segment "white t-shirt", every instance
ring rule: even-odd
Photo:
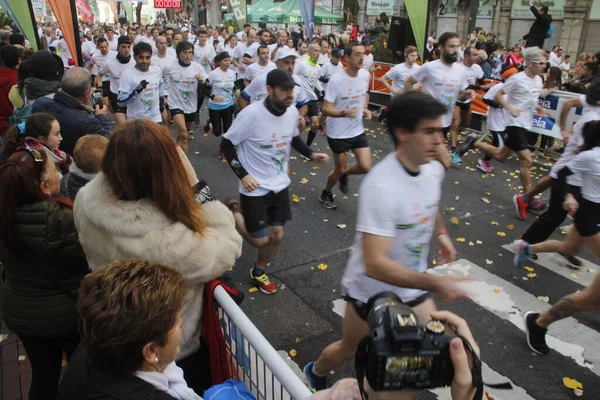
[[[374,62],[373,55],[372,53],[368,54],[365,54],[363,60],[363,64],[361,68],[368,72],[369,72],[369,70],[372,66]]]
[[[176,49],[172,47],[168,47],[166,51],[167,56],[170,56],[174,58],[177,58]]]
[[[566,146],[560,158],[554,165],[550,171],[550,176],[556,180],[558,177],[558,172],[570,163],[573,158],[578,154],[580,146],[584,145],[584,139],[582,133],[583,128],[586,123],[596,120],[600,120],[600,107],[586,107],[585,113],[581,117],[577,123],[573,127],[573,131]],[[580,173],[575,173],[567,177],[567,184],[580,187],[582,186],[582,177]],[[572,169],[573,172],[576,172]]]
[[[106,55],[102,55],[101,50],[97,50],[92,53],[91,61],[90,59],[90,64],[92,67],[91,75],[97,75],[101,70],[103,65],[109,61],[115,59],[117,54],[115,51],[110,50]],[[111,74],[107,73],[102,76],[102,81],[107,81],[110,79],[110,75]]]
[[[235,81],[235,73],[229,69],[224,72],[220,68],[216,68],[210,73],[208,78],[212,86],[211,94],[215,96],[221,96],[224,101],[218,102],[209,98],[208,104],[211,105],[223,106],[232,105],[235,99],[234,91]]]
[[[112,41],[109,40],[107,35],[105,35],[105,37],[108,43],[109,47],[110,50],[117,51],[118,49],[118,38],[119,36],[115,34]]]
[[[336,109],[341,110],[347,110],[354,108],[357,110],[355,118],[337,118],[327,117],[327,136],[333,139],[343,139],[352,138],[361,135],[365,130],[363,122],[363,111],[366,106],[365,99],[369,89],[370,74],[363,69],[359,69],[357,77],[353,78],[348,75],[345,70],[332,77],[328,84],[328,89],[323,99],[333,104]]]
[[[455,63],[450,66],[445,65],[441,60],[436,60],[424,64],[421,68],[417,69],[412,75],[418,82],[422,82],[424,91],[445,105],[448,111],[442,117],[442,127],[445,128],[451,126],[454,107],[458,96],[461,91],[466,89],[468,85],[465,70],[460,64]]]
[[[320,92],[324,89],[323,88],[319,79],[321,75],[321,68],[318,64],[314,65],[310,65],[309,60],[305,60],[298,62],[296,62],[295,67],[294,74],[298,76],[301,82],[301,86],[309,100],[313,101],[319,99],[315,93],[315,89]]]
[[[260,75],[265,74],[278,67],[272,62],[270,60],[266,66],[262,66],[257,62],[247,66],[246,70],[245,79],[249,81],[253,80]]]
[[[123,64],[118,60],[115,55],[115,58],[104,63],[99,72],[103,74],[108,74],[110,82],[110,92],[111,92],[117,95],[119,91],[120,81],[125,72],[130,68],[135,66],[135,61],[132,55],[130,59],[129,63]]]
[[[474,64],[470,67],[468,67],[463,63],[458,64],[461,65],[465,70],[465,71],[467,78],[468,85],[475,85],[477,81],[478,80],[483,78],[484,74],[483,70],[482,69],[478,64]],[[467,100],[469,101],[464,102],[465,104],[467,103],[471,103],[472,99]]]
[[[249,46],[245,43],[239,43],[234,53],[234,58],[239,62],[237,63],[243,64],[242,60],[243,60],[245,54],[246,54],[256,61],[258,59],[257,50],[260,45],[256,42],[257,43],[253,43]],[[244,64],[245,70],[238,71],[238,79],[242,79],[246,78],[246,70],[248,69],[249,65]]]
[[[264,74],[259,76],[250,83],[242,92],[242,96],[251,103],[262,102],[268,95],[266,82],[267,74]],[[299,86],[294,86],[294,101],[292,106],[303,105],[307,103],[308,99],[303,89]],[[300,78],[293,74],[292,75],[293,80],[300,86]]]
[[[518,117],[515,117],[507,111],[507,126],[514,126],[530,130],[532,126],[533,115],[543,88],[543,83],[541,77],[537,75],[531,78],[524,72],[520,72],[510,77],[505,83],[503,90],[508,96],[507,103],[513,107],[521,111]]]
[[[162,58],[158,57],[158,55],[152,56],[151,61],[151,65],[157,66],[162,70],[164,75],[164,68],[168,65],[172,63],[173,61],[177,61],[175,57],[170,56],[167,54],[166,56]]]
[[[363,233],[392,238],[393,242],[389,251],[389,258],[414,271],[423,272],[427,271],[427,259],[441,195],[441,186],[445,171],[442,165],[436,160],[420,166],[420,173],[414,177],[410,175],[396,157],[395,153],[391,153],[375,166],[363,180],[359,190],[358,211],[354,249],[348,260],[342,280],[342,285],[347,295],[366,303],[371,296],[383,291],[395,292],[403,302],[409,302],[426,293],[420,289],[398,287],[366,276],[362,239]]]
[[[330,58],[329,54],[326,54],[320,53],[318,59],[317,63],[321,66],[322,66],[330,60]]]
[[[581,174],[581,187],[582,197],[587,200],[596,203],[600,203],[600,147],[596,147],[590,150],[582,152],[576,155],[567,164],[567,166],[572,172]]]
[[[507,111],[503,108],[496,108],[489,106],[487,114],[487,130],[499,132],[504,132],[506,128],[507,116],[506,117]],[[504,83],[498,83],[489,89],[487,93],[482,98],[490,100],[495,100],[497,93],[504,87]],[[508,96],[504,95],[505,101]]]
[[[235,51],[237,47],[237,45],[233,49],[229,44],[225,46],[224,51],[225,51],[229,54],[231,62],[230,65],[229,69],[233,71],[233,72],[237,74],[238,70],[238,68],[234,65],[233,61],[235,57]]]
[[[67,44],[64,38],[57,41],[59,42],[56,44],[56,48],[60,53],[60,58],[62,59],[64,66],[64,68],[70,68],[68,60],[73,58],[72,57],[72,56],[69,49]]]
[[[175,60],[164,68],[164,77],[168,94],[168,104],[170,109],[180,109],[186,114],[195,113],[197,108],[198,88],[198,82],[195,78],[196,75],[201,75],[205,81],[208,77],[204,68],[199,64],[193,61],[189,66],[185,67],[180,65],[178,60]]]
[[[223,136],[235,145],[240,162],[247,172],[255,178],[260,186],[252,192],[246,192],[240,181],[239,188],[240,193],[249,196],[263,196],[271,191],[277,193],[288,187],[291,181],[287,173],[287,167],[289,159],[292,138],[298,135],[297,128],[299,113],[295,107],[288,107],[285,113],[278,117],[269,112],[262,102],[251,104],[240,112],[227,132]]]
[[[82,50],[82,55],[84,58],[89,55],[93,54],[96,50],[97,49],[93,42],[87,41],[86,41],[81,44]]]
[[[401,93],[404,93],[404,84],[407,78],[421,67],[417,64],[413,64],[410,68],[404,63],[396,65],[387,72],[386,71],[385,78],[393,81],[391,87]]]
[[[344,70],[343,64],[339,61],[337,65],[333,65],[330,60],[326,61],[321,68],[321,73],[320,77],[327,79],[331,79],[335,75],[339,73]],[[327,91],[328,82],[321,82],[324,91]]]
[[[149,84],[141,93],[137,94],[126,103],[127,107],[127,119],[132,120],[150,120],[159,123],[163,120],[160,113],[159,98],[159,88],[161,84],[162,76],[161,68],[151,65],[147,72],[143,72],[134,67],[126,70],[120,82],[119,88],[119,92],[131,93],[137,87],[142,80],[146,80]]]
[[[207,42],[204,47],[200,47],[197,43],[194,47],[193,61],[203,66],[207,75],[213,70],[214,60],[216,53],[214,47]]]

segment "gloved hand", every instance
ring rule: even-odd
[[[139,94],[142,91],[147,87],[148,83],[146,80],[142,80],[138,85],[136,88],[136,92]]]

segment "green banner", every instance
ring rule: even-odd
[[[424,51],[427,21],[428,3],[427,1],[419,0],[405,0],[405,5],[410,22],[421,60],[423,60],[423,55]]]
[[[247,22],[247,9],[246,0],[230,0],[230,8],[236,19],[239,29],[242,29],[243,25]]]
[[[29,2],[20,0],[3,0],[0,2],[25,36],[29,42],[30,46],[34,51],[38,51],[38,45],[37,28],[34,24],[35,19],[32,14],[33,10]]]

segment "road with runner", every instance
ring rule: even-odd
[[[573,391],[563,386],[563,377],[573,378],[583,384],[585,398],[600,398],[600,341],[600,312],[585,312],[551,326],[548,343],[552,350],[549,356],[536,356],[526,345],[521,313],[527,310],[543,310],[562,297],[586,286],[598,271],[598,259],[586,248],[580,254],[587,263],[578,271],[562,266],[554,255],[541,256],[537,262],[530,262],[527,269],[519,270],[513,267],[511,243],[534,221],[535,215],[529,213],[526,222],[517,219],[511,197],[519,191],[518,164],[514,158],[502,164],[494,162],[494,173],[484,174],[475,169],[478,153],[463,157],[464,163],[449,170],[446,175],[440,207],[458,252],[457,262],[444,266],[434,265],[435,248],[430,253],[430,273],[464,275],[471,278],[472,299],[450,305],[438,303],[439,307],[455,312],[467,320],[481,349],[484,366],[484,379],[492,383],[510,380],[516,389],[512,391],[492,390],[496,395],[505,400],[537,399],[556,400],[575,398]],[[295,200],[292,204],[293,220],[287,225],[282,247],[268,269],[270,278],[277,283],[279,292],[271,296],[249,290],[248,272],[256,256],[255,250],[244,243],[243,254],[228,275],[246,297],[241,307],[276,349],[297,354],[290,360],[301,367],[316,357],[324,347],[340,337],[341,315],[344,311],[340,282],[347,258],[352,249],[360,178],[350,177],[350,194],[344,195],[335,188],[338,210],[326,210],[317,200],[331,166],[316,167],[292,151],[291,172],[291,191]],[[226,164],[217,158],[220,139],[197,132],[190,142],[189,154],[196,171],[207,181],[216,197],[222,200],[237,194],[238,180]],[[392,150],[392,144],[383,124],[368,123],[368,133],[375,164]],[[353,364],[349,362],[330,376],[330,382],[353,375]],[[534,181],[547,174],[549,169],[544,160],[538,160],[531,173]],[[449,398],[448,390],[420,393],[419,399]],[[324,136],[318,136],[312,149],[329,152]],[[565,235],[558,230],[552,237],[562,239]],[[545,193],[542,200],[547,200],[549,193]]]

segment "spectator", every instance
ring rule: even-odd
[[[63,176],[60,183],[60,195],[75,201],[76,196],[80,189],[95,177],[101,169],[101,164],[109,141],[106,137],[96,134],[88,134],[78,139],[75,146],[73,156],[74,162],[71,166],[68,173]]]
[[[495,33],[489,32],[488,32],[486,36],[485,43],[481,44],[480,49],[485,51],[488,55],[492,53],[496,50],[497,45],[495,41],[496,37]]]
[[[433,57],[433,53],[435,46],[435,39],[431,37],[429,38],[428,38],[426,46],[424,52],[424,62],[432,61]]]
[[[571,59],[570,55],[565,55],[562,63],[558,66],[562,72],[562,86],[566,85],[569,81],[569,75],[571,67],[570,66],[570,59]]]
[[[483,79],[491,79],[492,73],[492,68],[490,63],[489,62],[487,53],[483,50],[479,50],[478,53],[478,57],[480,61],[479,63],[484,73]]]
[[[597,63],[590,62],[585,64],[583,68],[579,78],[575,79],[575,80],[570,86],[570,91],[585,94],[587,89],[588,88],[597,81],[600,80],[598,73],[599,67]]]
[[[584,65],[588,62],[590,61],[590,55],[584,52],[579,56],[578,60],[575,65],[573,71],[573,75],[578,78],[579,78],[580,75]]]
[[[21,59],[21,50],[14,46],[10,45],[6,46],[3,46],[0,52],[0,58],[2,61],[4,66],[0,66],[0,149],[1,147],[1,142],[8,128],[8,118],[13,114],[13,108],[9,98],[9,93],[12,88],[17,82],[17,72]]]
[[[22,60],[19,66],[17,73],[17,80],[15,85],[11,89],[8,96],[12,106],[13,106],[13,109],[18,109],[22,108],[25,104],[26,95],[25,94],[25,79],[29,78],[30,70],[30,61],[26,60]]]
[[[552,49],[549,56],[549,60],[551,67],[558,67],[561,63],[562,65],[563,59],[562,54],[563,50],[559,45],[555,45]]]
[[[182,275],[173,268],[137,260],[115,262],[89,275],[82,281],[77,306],[82,321],[81,328],[82,345],[78,349],[69,365],[60,387],[58,400],[83,399],[101,399],[156,400],[176,399],[187,400],[201,400],[200,396],[187,386],[182,370],[174,362],[179,353],[179,343],[182,337],[182,317],[187,291],[187,283]]]
[[[78,315],[75,307],[76,293],[82,278],[88,271],[85,255],[79,243],[72,212],[72,202],[66,199],[56,198],[59,191],[59,176],[54,164],[45,152],[23,146],[0,165],[0,257],[4,266],[2,306],[3,317],[9,329],[15,333],[22,342],[31,365],[32,377],[29,400],[55,400],[64,350],[69,361],[79,342],[78,325]]]
[[[2,30],[1,32],[0,30],[0,48],[4,46],[10,45],[10,40],[11,32],[6,30]]]
[[[43,98],[36,101],[33,107],[34,112],[48,112],[56,115],[62,129],[63,141],[61,149],[69,154],[73,154],[75,144],[79,138],[87,134],[99,134],[103,136],[109,136],[112,130],[108,117],[108,110],[106,106],[100,108],[97,104],[94,110],[89,109],[90,100],[93,90],[89,71],[83,68],[76,67],[66,71],[62,81],[62,90],[56,93],[54,98]]]
[[[517,44],[513,48],[512,52],[509,52],[505,58],[503,66],[503,72],[511,68],[515,68],[519,69],[523,63],[524,59],[521,53],[521,46]]]
[[[23,48],[25,48],[26,41],[24,35],[20,33],[11,33],[9,39],[9,44],[12,45]]]
[[[492,73],[491,78],[497,80],[502,80],[503,65],[505,60],[506,54],[506,50],[500,45],[495,43],[494,50],[490,55],[488,59],[492,68]]]
[[[544,85],[541,96],[539,97],[546,97],[556,91],[560,91],[563,87],[562,82],[562,72],[560,68],[556,67],[551,67],[546,74]],[[554,139],[550,136],[542,135],[540,147],[541,149],[548,150],[552,147],[554,143]]]
[[[540,7],[539,11],[533,4],[533,0],[530,0],[529,3],[531,11],[536,18],[530,29],[529,33],[523,36],[526,41],[525,47],[536,47],[543,48],[546,37],[552,21],[552,16],[548,14],[548,7],[544,5]]]
[[[52,96],[58,91],[64,71],[61,58],[45,50],[40,50],[32,55],[29,73],[29,77],[25,79],[26,104],[30,104],[34,102],[39,98],[45,96]]]
[[[184,372],[186,381],[199,394],[210,385],[210,373],[206,370],[208,364],[200,350],[200,333],[202,325],[202,298],[205,283],[223,274],[240,257],[242,240],[235,228],[233,215],[222,203],[215,201],[200,204],[195,200],[190,179],[167,129],[150,121],[134,120],[117,129],[110,141],[102,163],[102,171],[78,193],[75,208],[76,223],[81,233],[80,240],[86,252],[91,269],[95,271],[114,261],[133,258],[155,263],[169,264],[181,272],[190,290],[182,310],[183,326],[183,337],[180,342],[181,354],[177,359]]]

